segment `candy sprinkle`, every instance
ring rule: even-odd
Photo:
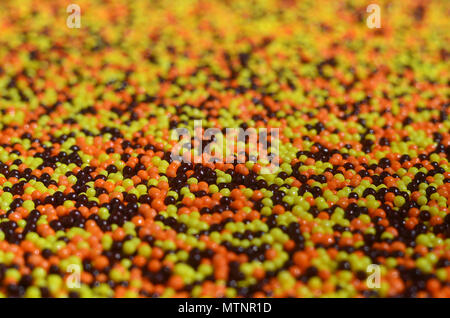
[[[77,0],[81,15],[78,29],[75,11],[66,12],[68,1],[22,0],[0,2],[0,297],[450,297],[450,120],[449,1],[376,1],[380,10],[380,28],[369,27],[366,1],[307,0],[227,1],[179,0],[175,1]],[[206,147],[221,138],[206,138],[207,128],[252,130],[277,129],[279,136],[270,134],[266,149],[278,159],[278,168],[267,173],[267,160],[260,159],[249,136],[239,141],[223,162],[206,153]],[[171,137],[177,127],[189,133],[179,161],[172,154],[179,140]],[[278,141],[279,151],[272,151]]]

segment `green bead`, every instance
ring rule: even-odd
[[[109,235],[103,235],[101,239],[102,246],[104,250],[109,250],[111,247],[113,243],[113,240],[111,236]]]
[[[99,209],[98,214],[99,215],[101,219],[106,220],[109,218],[110,214],[108,210],[104,207],[103,207]]]
[[[39,288],[34,286],[29,286],[31,287],[28,287],[25,293],[25,297],[28,298],[40,298],[41,296],[40,290]]]
[[[417,199],[417,203],[421,206],[426,205],[428,200],[427,200],[426,196],[421,196]]]
[[[416,262],[416,266],[421,270],[426,273],[428,273],[432,271],[432,267],[428,261],[424,258],[418,258]]]
[[[136,247],[134,243],[130,239],[130,241],[125,242],[123,246],[123,251],[127,254],[129,255],[134,254],[135,250],[136,252]]]
[[[396,196],[394,200],[394,202],[395,206],[400,207],[404,205],[405,204],[405,200],[404,197],[400,196]]]

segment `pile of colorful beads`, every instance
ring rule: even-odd
[[[68,27],[67,1],[0,1],[0,296],[7,297],[450,297],[450,106],[449,1],[379,1],[381,28],[368,28],[367,1],[306,0],[218,1],[73,0],[81,7],[81,28]],[[279,170],[262,174],[265,162],[251,158],[249,140],[243,141],[243,162],[179,162],[170,155],[177,140],[171,139],[171,131],[180,127],[193,134],[196,120],[205,128],[279,129]],[[205,140],[189,139],[193,145]]]

